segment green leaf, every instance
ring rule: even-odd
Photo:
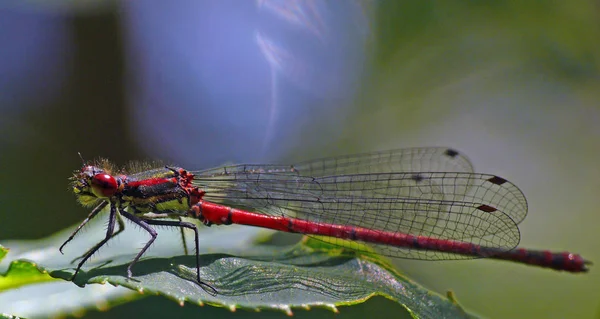
[[[4,312],[0,318],[19,318],[11,314],[23,317],[56,317],[68,315],[81,316],[87,309],[92,308],[103,310],[115,305],[138,298],[139,294],[123,287],[102,286],[98,285],[88,287],[82,289],[68,282],[51,277],[44,268],[24,259],[17,258],[25,256],[29,259],[33,259],[37,253],[43,258],[47,243],[45,239],[38,241],[26,241],[10,242],[15,248],[10,250],[0,245],[0,293],[0,311]],[[7,254],[9,258],[3,259]]]
[[[10,304],[31,299],[31,303],[51,299],[52,293],[61,292],[63,300],[50,302],[37,307],[36,312],[22,312],[22,308],[9,308],[10,313],[25,316],[48,316],[59,313],[64,314],[72,313],[79,314],[86,308],[102,309],[145,295],[161,295],[180,303],[206,304],[234,309],[276,309],[290,314],[293,308],[323,307],[337,312],[337,306],[361,303],[373,296],[380,295],[400,303],[416,318],[460,318],[471,317],[457,303],[431,292],[402,276],[384,260],[374,256],[358,255],[317,239],[306,239],[295,245],[280,247],[257,243],[264,238],[265,231],[258,228],[235,226],[200,227],[201,278],[217,290],[217,295],[211,295],[196,282],[195,255],[183,255],[181,237],[178,231],[159,227],[158,239],[142,260],[133,267],[133,281],[126,278],[126,268],[150,235],[127,223],[126,229],[83,266],[74,281],[81,288],[64,281],[39,283],[30,286],[30,290],[22,292],[12,290],[0,293],[0,304]],[[11,249],[10,255],[0,262],[0,272],[12,277],[15,265],[31,261],[33,266],[55,278],[70,279],[76,266],[70,261],[86,251],[101,239],[105,231],[105,220],[99,216],[66,247],[64,256],[57,249],[68,238],[72,228],[40,241],[16,241],[3,243]],[[192,247],[193,237],[186,233],[188,247]],[[93,285],[98,283],[122,286]]]
[[[29,262],[20,261],[16,261],[11,264],[7,276],[0,277],[0,291],[11,289],[24,285],[39,282],[49,281],[54,279],[45,273],[38,270],[35,265]],[[8,254],[9,250],[1,245],[0,246],[0,262]]]

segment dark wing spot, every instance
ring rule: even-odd
[[[421,174],[414,174],[411,178],[417,183],[423,182],[424,178]]]
[[[490,213],[495,212],[497,209],[491,206],[483,204],[476,208],[478,209],[485,212]]]
[[[503,178],[496,176],[490,178],[486,181],[488,181],[492,183],[497,185],[501,185],[507,182],[507,180]]]
[[[444,154],[452,158],[456,157],[459,153],[459,152],[453,149],[447,149]]]

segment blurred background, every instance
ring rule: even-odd
[[[318,157],[413,146],[450,146],[468,155],[478,171],[500,175],[517,184],[527,196],[531,211],[521,226],[523,247],[580,253],[588,259],[600,264],[600,213],[596,202],[600,189],[600,2],[589,0],[530,2],[516,1],[437,1],[213,0],[168,2],[155,0],[135,1],[1,1],[0,11],[0,239],[37,239],[79,222],[88,212],[77,205],[67,186],[67,177],[82,164],[77,151],[85,158],[108,157],[120,166],[134,159],[161,159],[193,170],[235,162],[291,162]],[[450,262],[397,261],[398,268],[411,278],[440,294],[452,289],[463,306],[489,318],[598,318],[600,314],[600,270],[593,266],[589,274],[573,275],[496,261],[478,260]],[[274,312],[255,313],[189,305],[182,307],[162,297],[151,297],[108,310],[112,317],[183,315],[219,316],[223,318],[284,317]],[[385,311],[391,317],[405,314],[401,306],[378,297],[357,307],[342,307],[339,316],[323,310],[294,311],[299,318],[360,318]],[[86,318],[106,316],[92,310]]]

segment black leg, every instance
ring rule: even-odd
[[[108,203],[108,201],[104,201],[93,209],[91,213],[88,216],[77,228],[64,243],[60,246],[59,251],[63,254],[62,249],[63,251],[64,246],[72,240],[85,224],[86,224],[98,214]]]
[[[141,257],[147,250],[157,238],[157,233],[147,222],[147,220],[143,220],[138,217],[123,210],[122,209],[121,214],[125,217],[141,227],[145,230],[151,235],[151,239],[147,242],[141,250],[134,258],[127,268],[127,275],[128,279],[132,279],[132,273],[131,268],[137,263]]]
[[[110,239],[114,238],[122,232],[124,231],[125,227],[124,221],[123,221],[122,217],[118,214],[116,214],[116,219],[119,229],[111,235]],[[78,260],[85,257],[87,255],[91,252],[93,248],[91,249],[90,249],[80,256],[72,260],[71,263],[73,263]]]
[[[116,213],[116,208],[114,204],[111,204],[110,209],[110,213],[109,222],[105,238],[88,251],[78,265],[75,272],[70,280],[73,280],[85,262],[101,247],[111,238],[114,231],[115,222],[117,214]]]
[[[184,227],[180,227],[180,231],[182,243],[184,249],[184,253],[187,257],[188,253],[187,244],[186,242],[184,230]],[[182,219],[179,215],[178,219],[180,223],[184,221]]]
[[[196,259],[197,277],[197,281],[200,286],[208,288],[210,290],[204,290],[210,294],[215,295],[217,294],[217,290],[215,288],[204,282],[200,278],[200,272],[199,241],[199,236],[197,226],[193,223],[181,221],[163,220],[145,220],[148,224],[152,225],[167,226],[178,227],[181,229],[187,228],[193,230],[195,234],[195,247]]]

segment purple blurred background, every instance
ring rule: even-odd
[[[153,156],[169,159],[188,166],[218,165],[228,161],[257,162],[278,159],[302,143],[310,145],[335,141],[338,132],[365,67],[365,42],[368,35],[368,21],[361,7],[354,1],[333,2],[323,1],[184,1],[175,6],[160,1],[151,6],[144,2],[129,2],[125,5],[123,19],[127,29],[127,56],[131,62],[128,72],[130,105],[131,133],[145,152]],[[328,140],[304,134],[308,127],[315,127],[315,122],[327,122],[330,126]],[[303,140],[302,136],[310,136],[310,141]]]

